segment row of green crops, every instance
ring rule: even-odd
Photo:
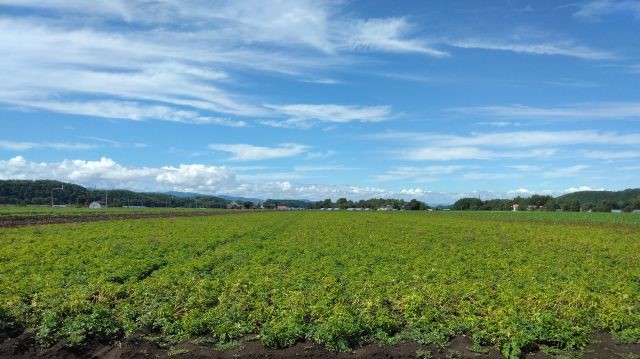
[[[107,209],[92,209],[84,207],[61,207],[39,206],[26,206],[0,205],[0,218],[5,217],[22,217],[41,216],[46,217],[69,216],[83,216],[96,215],[94,216],[121,214],[137,214],[160,213],[178,213],[207,212],[220,211],[220,209],[184,208],[168,208],[160,207],[138,208],[111,207]]]
[[[521,217],[517,221],[497,213],[494,217],[435,213],[266,212],[212,217],[117,221],[0,229],[0,327],[19,325],[36,333],[40,343],[46,346],[66,337],[71,345],[93,340],[118,340],[141,330],[155,330],[170,342],[203,336],[220,345],[254,332],[269,347],[285,347],[305,338],[342,351],[369,342],[391,343],[403,340],[442,344],[457,334],[470,334],[478,345],[498,347],[506,356],[517,357],[537,342],[561,348],[579,348],[585,344],[590,334],[601,329],[613,332],[620,341],[640,341],[640,225],[600,225],[590,220],[558,221]]]

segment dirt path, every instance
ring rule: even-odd
[[[396,345],[384,345],[370,344],[350,352],[334,352],[316,344],[306,342],[297,344],[292,347],[278,350],[266,348],[258,341],[244,341],[236,348],[223,351],[206,346],[184,343],[168,348],[161,348],[147,340],[143,334],[138,334],[120,343],[111,345],[93,344],[80,348],[68,348],[63,340],[50,348],[37,348],[34,336],[28,333],[14,333],[0,333],[0,358],[13,358],[17,359],[38,358],[44,359],[65,358],[77,359],[82,358],[109,359],[158,358],[212,359],[214,358],[227,359],[280,358],[333,358],[337,359],[392,358],[457,358],[498,359],[503,357],[496,349],[472,351],[472,340],[465,336],[457,336],[444,348],[423,345],[413,342],[407,342]],[[585,359],[632,358],[640,357],[640,344],[617,344],[609,334],[601,332],[592,336],[592,343],[583,352],[571,354]],[[554,357],[539,351],[526,354],[526,359],[545,359]]]
[[[14,216],[0,217],[0,228],[16,227],[36,225],[83,222],[102,221],[133,219],[160,218],[194,217],[205,216],[229,215],[243,213],[249,213],[252,211],[209,211],[207,212],[173,212],[158,213],[114,214],[86,215],[36,216]]]

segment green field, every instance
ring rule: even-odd
[[[246,213],[227,216],[109,221],[0,229],[0,327],[20,326],[36,333],[40,343],[45,346],[67,337],[70,345],[95,340],[117,340],[142,330],[158,332],[169,343],[198,338],[225,345],[247,334],[256,334],[268,347],[286,347],[306,338],[340,351],[369,342],[391,343],[403,340],[442,344],[457,334],[469,334],[478,345],[498,347],[506,356],[517,357],[537,343],[563,348],[581,348],[592,333],[602,330],[612,332],[619,341],[636,342],[640,339],[640,216],[632,214],[499,213],[487,212],[442,213],[434,212],[359,213],[310,211]]]
[[[0,217],[54,216],[86,216],[93,215],[97,216],[123,214],[136,214],[159,213],[183,213],[209,211],[220,211],[220,209],[188,208],[168,208],[160,207],[138,208],[111,207],[107,209],[90,209],[86,207],[72,207],[74,206],[65,207],[35,206],[36,205],[28,206],[0,205]]]

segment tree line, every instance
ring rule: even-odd
[[[453,204],[453,210],[488,210],[499,211],[518,210],[561,211],[578,212],[582,211],[609,212],[616,209],[627,212],[640,209],[640,195],[630,198],[604,199],[600,198],[592,200],[588,198],[582,197],[580,193],[576,193],[555,198],[548,195],[533,195],[530,197],[523,197],[519,196],[512,199],[493,199],[484,201],[478,198],[462,198]]]

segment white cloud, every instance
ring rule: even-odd
[[[432,191],[426,191],[420,188],[410,188],[408,189],[403,189],[400,191],[400,195],[401,194],[412,196],[424,196],[431,192]]]
[[[274,181],[285,181],[300,180],[308,177],[299,172],[269,172],[265,173],[240,174],[236,176],[239,181],[256,183],[266,183]]]
[[[36,149],[44,149],[67,150],[84,150],[93,149],[97,147],[96,145],[84,143],[70,143],[48,142],[37,143],[33,142],[24,142],[14,141],[0,140],[0,148],[6,150],[15,152]]]
[[[308,152],[306,158],[311,160],[326,159],[334,156],[338,153],[337,152],[333,150],[328,150],[325,152]]]
[[[628,151],[620,150],[618,151],[609,150],[605,151],[586,151],[583,155],[587,158],[606,160],[621,159],[629,159],[640,158],[640,151]]]
[[[239,70],[283,73],[308,81],[318,69],[329,69],[356,61],[349,54],[360,51],[397,52],[443,56],[443,52],[427,47],[423,41],[411,36],[412,25],[404,18],[359,19],[343,13],[341,2],[327,1],[263,2],[258,0],[240,1],[219,1],[214,4],[194,0],[153,2],[143,1],[101,0],[90,3],[79,1],[27,1],[8,0],[1,3],[0,8],[17,7],[43,10],[38,18],[16,14],[0,18],[0,77],[0,102],[19,107],[80,115],[133,120],[158,120],[243,127],[246,122],[225,116],[262,117],[270,115],[267,108],[251,105],[259,100],[235,93],[226,85],[239,81],[234,74]],[[389,108],[327,105],[322,108],[293,105],[282,110],[299,114],[286,121],[265,120],[264,124],[303,128],[310,121],[346,122],[353,121],[379,121],[389,117]],[[322,78],[310,81],[333,85],[338,80]]]
[[[571,177],[581,175],[583,171],[590,167],[587,165],[575,165],[567,167],[548,171],[543,173],[543,177],[551,178],[566,177]]]
[[[499,106],[466,107],[449,109],[452,111],[467,114],[507,117],[511,118],[534,119],[607,119],[611,120],[622,119],[636,119],[640,118],[640,102],[598,102],[594,103],[586,103],[560,107],[550,107],[544,108],[519,105]]]
[[[379,122],[390,119],[392,115],[390,106],[350,106],[331,104],[314,105],[308,104],[274,105],[268,104],[264,106],[280,114],[291,118],[284,121],[275,121],[271,120],[263,121],[264,124],[279,127],[310,127],[316,122],[340,123],[357,122]]]
[[[592,49],[586,46],[575,44],[571,42],[537,43],[528,43],[506,42],[484,39],[473,38],[446,42],[450,46],[467,49],[479,49],[488,50],[507,51],[516,53],[540,55],[557,55],[573,57],[590,60],[600,60],[615,59],[616,57],[613,53]]]
[[[263,167],[239,168],[234,169],[223,166],[212,166],[200,164],[182,164],[177,166],[145,167],[125,166],[105,157],[95,161],[87,160],[64,160],[60,162],[31,162],[19,155],[8,160],[0,160],[0,179],[56,179],[92,187],[107,189],[119,188],[141,191],[180,191],[207,194],[222,194],[261,198],[282,198],[320,200],[326,198],[336,199],[342,197],[356,200],[378,197],[411,199],[418,198],[429,203],[452,203],[461,197],[502,198],[510,198],[514,195],[540,193],[545,194],[562,193],[581,190],[593,190],[589,187],[571,188],[560,192],[527,190],[523,188],[505,193],[487,191],[462,193],[429,191],[421,188],[405,188],[397,192],[375,187],[363,187],[327,184],[303,184],[291,182],[298,178],[279,178],[275,174],[270,177],[243,177],[235,175],[235,170],[253,170],[267,169]],[[586,166],[574,166],[564,171],[576,173],[582,170]],[[445,169],[439,170],[435,167],[427,171],[438,172],[449,171]],[[302,173],[301,169],[294,173]]]
[[[191,165],[167,166],[158,168],[146,167],[126,167],[109,158],[103,157],[98,161],[75,160],[65,160],[61,162],[41,163],[28,161],[20,156],[6,160],[0,160],[0,179],[57,179],[90,186],[99,186],[103,188],[124,188],[142,191],[167,190],[192,191],[205,191],[210,192],[231,185],[235,182],[235,176],[232,171],[225,167],[208,166],[196,164]]]
[[[472,133],[467,136],[442,134],[438,133],[398,132],[389,132],[370,135],[366,138],[389,140],[400,140],[411,141],[446,147],[484,146],[491,147],[515,147],[522,148],[531,147],[581,145],[589,144],[596,145],[636,145],[640,144],[640,133],[628,133],[622,134],[615,132],[604,132],[592,130],[580,130],[578,131],[520,131],[477,133]]]
[[[489,122],[479,122],[476,124],[481,125],[485,125],[497,127],[519,126],[521,125],[520,123],[516,123],[508,121],[491,121]]]
[[[574,187],[568,188],[562,191],[562,193],[570,193],[582,191],[605,191],[605,189],[601,188],[592,188],[588,186],[582,186],[578,187]]]
[[[640,2],[633,0],[623,0],[619,1],[607,0],[595,0],[597,1],[592,1],[579,5],[579,9],[572,15],[575,17],[583,20],[592,21],[599,21],[603,16],[615,13],[629,13],[637,19],[640,19]]]
[[[299,155],[307,151],[308,146],[297,144],[285,143],[274,147],[257,146],[246,144],[214,144],[208,145],[209,149],[230,153],[233,156],[228,160],[235,161],[256,161],[281,158],[294,157]]]
[[[447,166],[428,166],[424,167],[402,166],[395,167],[381,174],[373,175],[373,182],[385,182],[408,181],[418,183],[429,182],[433,182],[438,180],[440,176],[455,173],[465,168],[464,166],[454,165],[449,165]]]
[[[402,152],[400,157],[412,161],[440,161],[463,160],[484,160],[497,159],[512,158],[516,159],[521,158],[539,158],[552,156],[557,151],[554,149],[535,149],[523,151],[494,151],[473,147],[422,147],[412,149]]]
[[[521,173],[515,173],[493,172],[469,172],[463,174],[461,178],[466,181],[483,182],[489,181],[510,180],[522,178],[525,176]]]
[[[403,18],[388,18],[386,19],[373,19],[357,21],[351,27],[350,31],[352,34],[347,40],[345,45],[353,49],[360,50],[369,50],[393,52],[406,53],[419,53],[435,57],[446,57],[450,55],[447,52],[435,49],[429,46],[423,41],[416,39],[408,39],[404,36],[411,31],[411,25]]]
[[[519,188],[519,189],[509,191],[508,193],[511,194],[523,196],[521,195],[528,195],[532,192],[527,189],[523,188]]]
[[[542,170],[542,167],[533,165],[521,164],[523,165],[510,165],[504,166],[504,167],[516,170],[516,171],[527,172],[537,172]]]

